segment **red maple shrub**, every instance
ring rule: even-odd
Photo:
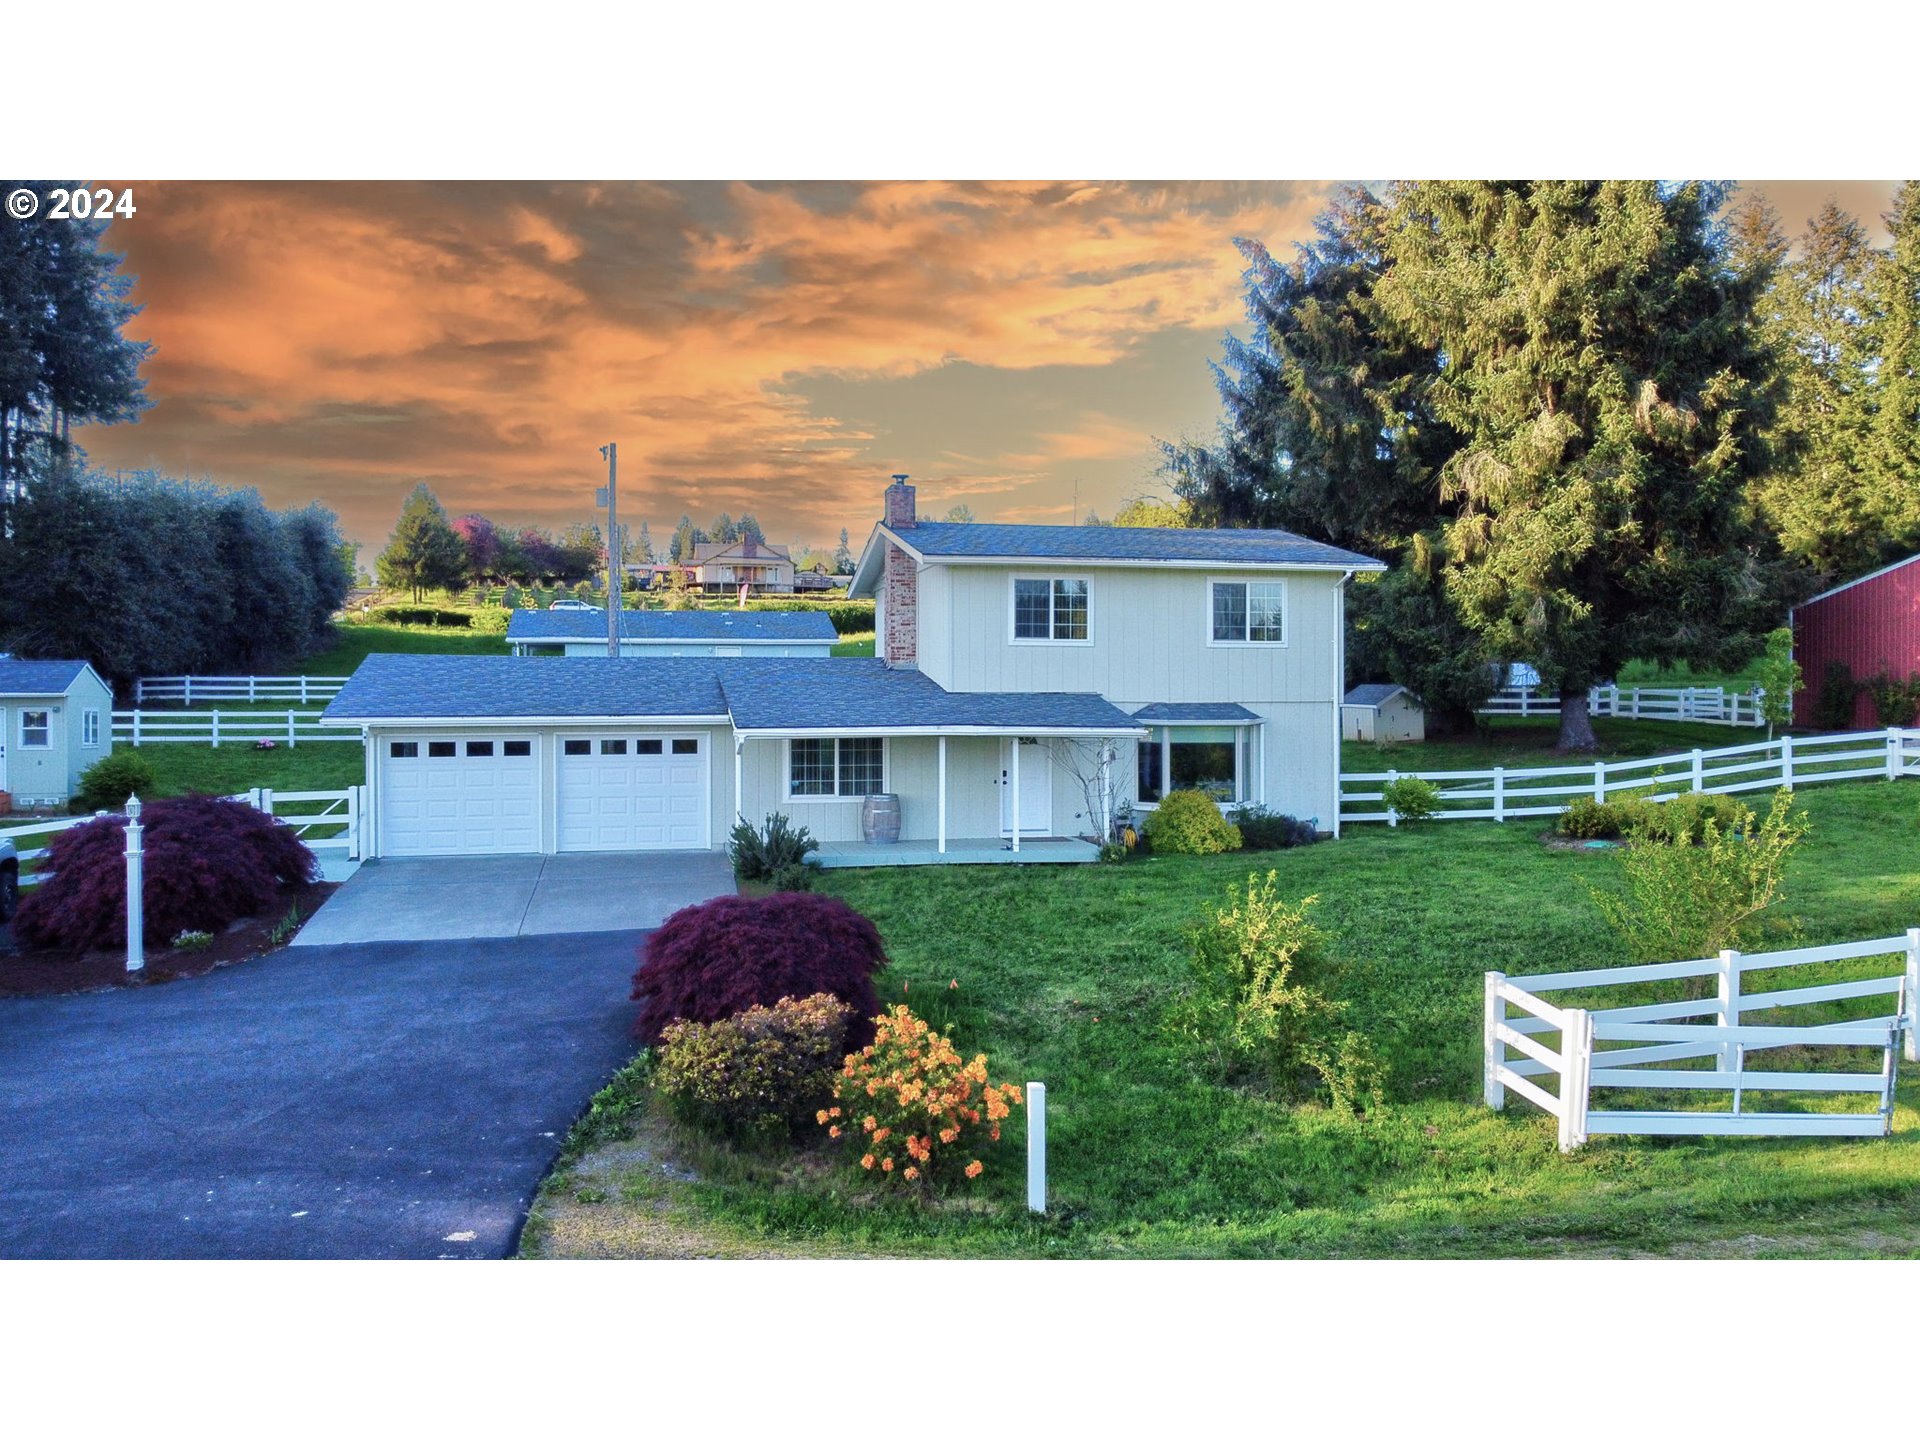
[[[758,1006],[773,1007],[783,998],[829,994],[853,1008],[845,1040],[855,1050],[871,1040],[873,1021],[881,1009],[872,977],[888,963],[878,931],[868,919],[837,898],[805,892],[779,892],[764,897],[724,896],[675,912],[644,943],[631,997],[642,1004],[633,1033],[647,1046],[659,1045],[663,1031],[676,1020],[710,1024]]]
[[[236,919],[257,913],[272,903],[282,886],[303,884],[313,877],[315,859],[293,830],[243,802],[201,795],[151,801],[144,810],[143,916],[146,935],[158,946],[185,930],[218,933]],[[77,953],[97,946],[118,944],[126,930],[125,818],[109,815],[52,835],[48,848],[47,877],[22,897],[13,932],[23,944],[43,948],[66,947]]]

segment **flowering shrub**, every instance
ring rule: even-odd
[[[788,1132],[832,1096],[834,1071],[846,1052],[845,1036],[853,1009],[830,995],[814,994],[803,999],[783,998],[771,1007],[755,1006],[735,1016],[708,1024],[679,1020],[665,1027],[655,1067],[655,1084],[678,1116],[691,1123],[726,1133]]]
[[[878,931],[870,921],[842,901],[819,894],[784,892],[762,897],[724,896],[675,912],[646,941],[631,997],[643,1005],[634,1030],[643,1045],[659,1045],[666,1027],[676,1019],[708,1023],[790,997],[830,994],[854,1008],[847,1043],[862,1045],[871,1033],[870,1017],[880,1009],[872,978],[887,962]]]
[[[998,1142],[1003,1121],[1022,1100],[1017,1086],[990,1082],[984,1053],[964,1063],[951,1042],[901,1004],[875,1019],[874,1041],[846,1057],[834,1084],[834,1104],[817,1112],[816,1119],[835,1140],[845,1136],[865,1146],[858,1160],[863,1171],[928,1187],[956,1174],[977,1180],[985,1164],[973,1151],[982,1139]]]
[[[277,748],[277,743],[274,739],[268,738],[263,738],[256,741],[254,748],[260,751],[270,751]]]
[[[283,886],[306,883],[313,877],[315,858],[290,828],[242,802],[203,796],[154,800],[145,806],[143,913],[147,934],[169,937],[191,929],[220,933],[235,919],[258,913],[276,900]],[[126,925],[125,819],[111,815],[53,834],[48,847],[48,877],[22,899],[15,926],[15,938],[32,947],[68,947],[76,951],[119,942]]]

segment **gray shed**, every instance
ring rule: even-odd
[[[1345,696],[1341,706],[1343,740],[1380,741],[1424,741],[1424,711],[1419,699],[1404,687],[1385,683],[1372,683],[1353,687]]]

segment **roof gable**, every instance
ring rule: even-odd
[[[64,694],[81,675],[90,671],[88,663],[81,660],[25,660],[5,658],[0,660],[0,694],[33,696]]]

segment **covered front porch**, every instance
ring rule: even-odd
[[[1017,852],[1009,839],[949,838],[943,851],[936,843],[909,840],[885,845],[862,841],[831,841],[822,843],[811,862],[821,868],[858,868],[887,866],[1092,863],[1099,858],[1098,848],[1085,840],[1062,837],[1025,837]]]

